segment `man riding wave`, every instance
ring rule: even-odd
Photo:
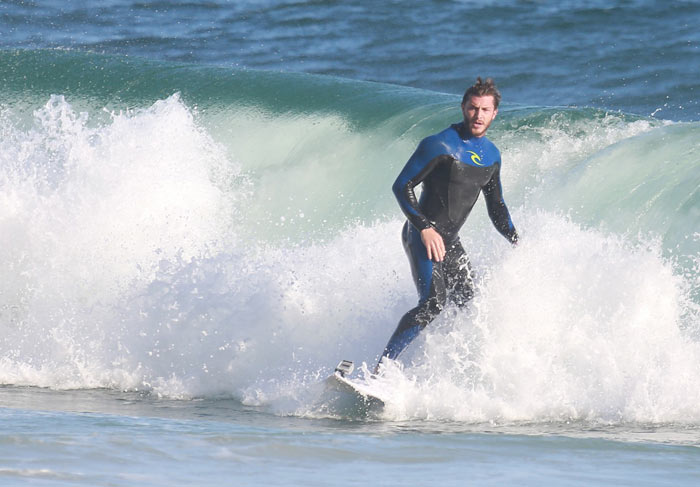
[[[411,266],[412,275],[419,294],[419,304],[403,316],[385,348],[377,368],[384,357],[395,359],[442,310],[448,298],[461,308],[474,296],[473,277],[470,262],[457,234],[468,217],[479,195],[483,192],[489,216],[497,230],[514,246],[518,241],[518,236],[503,198],[500,176],[501,154],[494,144],[484,136],[497,114],[501,96],[492,79],[477,78],[476,83],[465,91],[461,106],[464,120],[422,140],[394,183],[392,189],[407,219],[402,232],[402,241]],[[415,196],[415,188],[422,184],[420,200]]]

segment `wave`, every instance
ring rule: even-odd
[[[412,89],[316,76],[179,65],[62,51],[1,51],[4,85],[0,92],[0,261],[7,277],[0,284],[0,383],[60,388],[109,388],[147,391],[168,397],[233,396],[246,403],[266,405],[287,413],[316,414],[313,387],[341,357],[373,363],[402,313],[414,304],[415,296],[399,240],[401,218],[388,188],[419,139],[459,119],[458,97]],[[478,274],[479,292],[468,312],[450,310],[407,351],[404,366],[389,370],[386,382],[397,400],[385,413],[392,418],[438,418],[464,421],[588,419],[611,421],[700,421],[698,375],[698,214],[697,124],[673,124],[586,108],[503,106],[491,134],[504,156],[503,178],[507,199],[524,243],[513,252],[493,230],[480,205],[461,234]]]

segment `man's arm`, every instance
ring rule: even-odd
[[[415,194],[415,187],[423,181],[435,167],[440,160],[441,149],[430,136],[422,141],[393,184],[392,189],[403,212],[411,224],[420,231],[422,240],[427,250],[427,258],[439,262],[443,260],[446,251],[442,237],[433,227],[427,217],[423,214]]]
[[[419,230],[423,230],[432,227],[431,223],[423,213],[420,207],[414,190],[430,173],[434,168],[439,160],[435,152],[431,138],[426,138],[419,145],[398,176],[393,185],[392,189],[403,212],[411,223]]]
[[[496,229],[513,244],[517,244],[519,238],[504,200],[500,176],[500,162],[498,162],[494,173],[488,183],[483,188],[482,187],[489,216]]]

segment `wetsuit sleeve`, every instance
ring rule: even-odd
[[[519,238],[511,219],[510,215],[504,200],[500,176],[500,162],[499,162],[489,182],[483,188],[482,187],[489,216],[493,224],[499,232],[512,243],[517,243]]]
[[[435,145],[428,137],[422,141],[401,172],[393,184],[392,189],[402,210],[412,225],[419,230],[423,230],[432,226],[429,220],[423,213],[419,205],[414,189],[417,186],[426,178],[435,167],[439,161],[441,156],[440,152],[435,150]]]

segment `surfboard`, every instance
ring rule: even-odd
[[[370,407],[384,407],[385,401],[377,391],[370,387],[365,383],[353,380],[348,377],[352,373],[354,366],[351,361],[343,360],[338,365],[332,375],[328,377],[326,382],[329,387],[338,391],[349,394],[362,401]]]

